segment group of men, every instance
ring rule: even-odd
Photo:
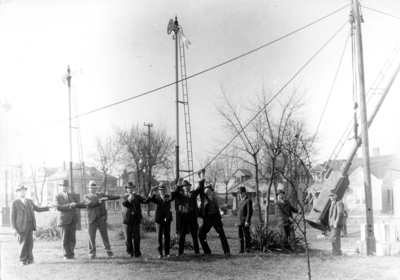
[[[56,195],[54,204],[44,207],[37,207],[32,200],[26,198],[27,188],[22,185],[16,189],[19,197],[12,202],[11,211],[11,223],[13,232],[18,238],[20,246],[20,265],[23,266],[34,263],[33,250],[33,233],[36,229],[36,223],[34,211],[39,212],[49,211],[50,208],[56,208],[58,212],[57,223],[60,230],[64,260],[75,259],[76,231],[76,225],[78,221],[77,209],[87,208],[89,246],[89,259],[96,258],[96,231],[99,230],[107,254],[110,258],[114,257],[109,241],[107,229],[107,210],[104,201],[121,199],[123,207],[122,211],[123,229],[128,257],[141,257],[140,244],[140,226],[142,219],[141,204],[155,203],[156,207],[154,220],[156,224],[158,245],[158,258],[170,257],[170,238],[172,217],[171,202],[175,201],[178,206],[177,216],[179,227],[179,247],[177,257],[181,257],[184,252],[185,240],[188,229],[191,234],[195,254],[200,254],[199,239],[205,256],[211,254],[211,250],[207,242],[207,235],[213,226],[219,236],[224,254],[230,257],[230,248],[223,227],[222,219],[217,199],[213,195],[213,185],[205,182],[205,169],[198,173],[199,181],[197,188],[191,190],[191,185],[188,181],[180,179],[171,187],[171,195],[166,195],[167,189],[162,183],[158,188],[158,195],[156,195],[155,188],[151,189],[147,198],[141,196],[138,192],[136,187],[131,181],[125,185],[126,193],[119,196],[108,195],[98,191],[98,186],[94,181],[90,181],[88,194],[84,195],[83,202],[79,202],[75,195],[68,192],[68,181],[64,180],[62,184],[62,192]],[[238,230],[239,246],[239,253],[250,252],[250,225],[253,212],[253,202],[247,194],[245,186],[238,189],[241,200],[238,206],[237,219],[235,226]],[[293,221],[292,212],[299,213],[301,212],[292,206],[289,201],[284,199],[285,194],[281,189],[277,194],[275,209],[280,232],[286,242],[293,236]],[[340,234],[343,226],[344,208],[335,191],[331,191],[330,197],[332,201],[329,212],[329,221],[332,232],[333,254],[341,255],[340,242]],[[203,223],[199,230],[198,217],[203,218]]]
[[[76,231],[76,225],[78,221],[77,209],[87,209],[89,246],[89,259],[96,259],[96,233],[98,229],[102,238],[106,253],[110,258],[114,257],[109,241],[107,229],[107,210],[104,201],[121,199],[122,205],[122,218],[126,249],[128,256],[137,258],[141,256],[140,245],[140,226],[142,219],[141,204],[147,204],[153,202],[156,206],[154,221],[156,222],[159,258],[170,257],[170,238],[172,217],[171,202],[175,200],[179,208],[179,247],[177,257],[181,257],[184,252],[185,240],[186,235],[189,229],[192,237],[195,254],[199,254],[199,239],[205,255],[211,254],[211,250],[207,242],[207,235],[213,226],[219,236],[224,254],[230,257],[230,248],[223,227],[222,219],[217,199],[213,195],[213,185],[205,182],[205,169],[198,173],[199,181],[197,188],[191,190],[191,184],[186,180],[179,179],[171,188],[171,195],[166,195],[167,189],[162,183],[159,187],[151,189],[148,197],[142,197],[133,183],[129,182],[125,185],[126,193],[120,196],[108,195],[98,191],[98,187],[94,180],[89,182],[89,193],[85,195],[81,203],[73,193],[68,192],[69,185],[66,179],[61,184],[62,190],[55,198],[55,203],[45,207],[39,207],[30,199],[26,197],[27,189],[23,184],[16,189],[19,197],[12,202],[11,209],[11,223],[13,232],[18,238],[20,246],[20,265],[23,266],[34,263],[33,250],[33,233],[36,229],[36,223],[34,211],[39,212],[49,211],[50,208],[56,208],[58,212],[57,221],[60,231],[63,255],[64,260],[75,259]],[[238,229],[240,253],[250,252],[250,224],[253,211],[251,199],[247,195],[245,187],[240,187],[239,192],[242,199],[238,208],[238,219],[235,225]],[[197,217],[203,217],[203,224],[199,229]],[[158,196],[154,190],[158,188]]]

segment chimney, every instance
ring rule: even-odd
[[[373,157],[379,157],[380,155],[380,153],[379,148],[373,148]]]

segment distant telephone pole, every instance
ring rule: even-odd
[[[147,133],[148,139],[148,157],[147,161],[148,173],[148,180],[149,192],[151,188],[151,171],[150,167],[151,155],[151,135],[150,130],[153,126],[153,124],[149,123],[150,124],[143,123],[145,124],[143,125],[148,127],[148,135]]]

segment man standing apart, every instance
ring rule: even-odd
[[[86,208],[86,205],[83,203],[79,203],[73,194],[68,192],[69,185],[67,180],[62,180],[64,181],[58,185],[62,185],[62,192],[56,195],[55,200],[58,212],[57,223],[59,227],[62,241],[62,245],[64,260],[75,259],[74,251],[76,243],[76,224],[78,221],[78,217],[75,209]]]
[[[210,183],[205,186],[205,196],[202,198],[204,206],[199,210],[203,212],[202,214],[203,220],[203,224],[200,229],[199,234],[199,238],[205,255],[211,254],[210,248],[207,242],[207,234],[213,226],[219,236],[221,243],[223,251],[226,256],[230,256],[230,250],[228,242],[223,228],[222,219],[219,209],[217,199],[213,195],[213,189]]]
[[[202,172],[202,178],[199,182],[199,186],[195,190],[191,191],[191,184],[186,180],[184,180],[182,186],[181,184],[182,180],[180,179],[177,186],[175,190],[171,192],[171,196],[174,200],[176,197],[179,201],[179,209],[181,213],[180,220],[179,247],[177,257],[181,256],[184,251],[184,246],[186,233],[189,226],[192,237],[195,254],[199,254],[198,231],[198,224],[197,220],[198,212],[197,201],[197,197],[199,194],[204,192],[204,185],[205,181],[204,177],[205,171],[203,168]],[[185,193],[180,193],[180,187],[183,187]]]
[[[237,223],[234,226],[238,228],[238,235],[239,239],[240,249],[239,253],[244,253],[244,244],[246,244],[246,252],[248,253],[251,251],[250,246],[250,227],[251,219],[253,212],[253,204],[252,200],[248,196],[245,187],[239,187],[239,194],[241,198],[241,202],[239,203],[237,219]]]
[[[116,200],[122,198],[119,196],[108,195],[101,192],[97,192],[98,187],[95,181],[89,181],[89,189],[90,193],[85,195],[83,198],[84,202],[89,205],[87,209],[88,222],[89,248],[89,259],[92,259],[96,257],[96,244],[95,242],[97,229],[99,229],[108,257],[113,257],[107,231],[107,210],[105,205],[105,201],[110,200]]]
[[[20,266],[24,266],[28,264],[34,264],[33,249],[33,233],[36,229],[36,221],[34,211],[38,212],[42,212],[49,211],[49,209],[54,207],[52,204],[48,207],[39,207],[34,204],[33,201],[27,198],[26,197],[27,188],[22,185],[15,190],[18,194],[19,198],[15,199],[11,204],[11,208],[10,217],[12,230],[14,235],[18,236],[18,241],[20,245]]]
[[[170,253],[170,233],[171,223],[173,219],[171,211],[171,201],[174,201],[170,196],[166,194],[166,186],[162,184],[158,188],[159,192],[159,196],[156,196],[153,189],[149,192],[149,197],[152,202],[157,205],[155,212],[155,217],[154,222],[155,220],[156,225],[158,240],[158,245],[159,243],[158,250],[159,254],[158,258],[163,258],[163,234],[164,236],[164,252],[166,257],[169,257]]]
[[[333,190],[332,190],[329,195],[331,202],[331,203],[329,211],[329,226],[331,227],[332,235],[332,251],[333,255],[340,255],[342,254],[341,249],[341,240],[340,242],[341,232],[343,227],[344,211],[344,205],[342,201],[338,199],[337,191]]]
[[[278,227],[280,231],[281,236],[283,237],[285,242],[288,243],[290,237],[294,234],[292,228],[293,219],[292,212],[297,213],[301,213],[300,211],[291,205],[289,201],[284,199],[285,192],[282,190],[278,190],[277,193],[277,201],[275,205],[275,212],[277,219]]]
[[[150,198],[146,199],[141,196],[137,193],[137,188],[130,181],[125,187],[127,194],[123,196],[123,203],[122,201],[123,208],[122,212],[123,220],[123,227],[127,252],[131,257],[135,256],[137,258],[141,257],[140,244],[140,225],[142,218],[141,204],[147,204],[150,202]]]

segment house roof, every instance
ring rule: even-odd
[[[238,172],[240,172],[247,176],[252,176],[252,174],[250,170],[246,169],[238,169],[233,173],[232,177],[233,176]]]
[[[47,177],[47,180],[64,180],[64,179],[68,180],[69,178],[69,168],[65,169],[63,167],[59,167],[57,171],[51,175]],[[103,177],[103,172],[100,171],[93,167],[85,166],[85,175],[88,179],[97,178],[102,179]],[[81,178],[81,166],[78,162],[77,164],[73,165],[73,176]],[[117,178],[113,176],[109,175],[107,175],[108,180],[117,180]]]
[[[370,157],[370,168],[373,175],[379,179],[383,178],[387,171],[391,169],[400,171],[400,163],[396,155],[383,155],[385,156]],[[353,160],[348,173],[349,174],[353,173],[358,167],[364,167],[363,158],[355,158]],[[340,170],[341,165],[347,160],[341,159],[340,160],[336,160],[331,163],[332,170]]]
[[[256,190],[255,188],[256,184],[256,180],[254,179],[250,179],[243,182],[237,183],[233,185],[229,188],[227,192],[230,193],[236,193],[238,189],[238,188],[243,186],[246,187],[246,191],[249,192],[255,192]],[[265,182],[260,182],[259,185],[259,191],[261,192],[265,192],[268,190],[269,186],[269,184]],[[273,188],[271,188],[271,192],[273,192]]]

